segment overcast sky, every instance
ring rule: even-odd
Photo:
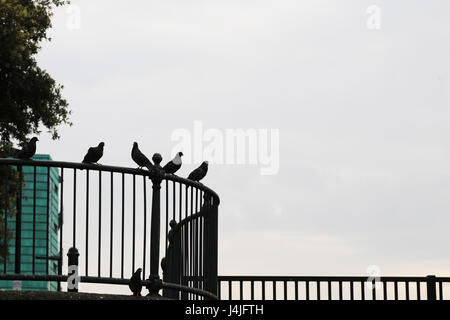
[[[64,87],[63,94],[71,105],[73,127],[60,127],[61,141],[52,141],[47,133],[40,136],[39,153],[50,153],[57,160],[79,161],[88,147],[102,141],[106,143],[103,164],[134,166],[129,154],[132,142],[137,140],[147,153],[160,152],[168,161],[174,145],[170,135],[177,129],[193,130],[194,121],[200,121],[205,129],[279,129],[279,172],[274,175],[261,175],[259,165],[210,164],[210,170],[204,182],[221,196],[219,226],[219,274],[224,275],[365,275],[369,265],[378,265],[383,275],[450,275],[450,214],[450,62],[450,3],[446,0],[421,1],[307,0],[199,1],[90,1],[72,0],[73,9],[63,7],[56,10],[51,31],[52,42],[44,44],[37,61]],[[184,165],[179,174],[187,175],[198,163]],[[374,4],[380,13],[373,28],[373,11],[367,11]]]

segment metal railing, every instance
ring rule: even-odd
[[[222,276],[218,276],[218,297],[222,300],[446,300],[444,286],[450,286],[450,277],[438,277],[431,275],[424,277],[381,277],[376,279],[354,276]],[[450,293],[447,298],[450,299]]]
[[[144,282],[153,294],[164,288],[189,292],[189,298],[200,296],[211,298],[215,297],[214,285],[190,288],[182,283],[172,283],[159,280],[160,251],[167,255],[169,240],[169,221],[174,220],[183,225],[205,205],[205,199],[214,205],[214,210],[201,211],[203,218],[207,220],[208,211],[216,214],[220,199],[215,192],[202,184],[176,176],[165,174],[160,165],[162,158],[158,153],[152,157],[155,166],[150,170],[144,170],[113,166],[55,161],[0,159],[0,168],[8,167],[16,171],[20,182],[18,190],[13,190],[8,186],[9,176],[0,177],[0,184],[5,198],[15,198],[14,215],[6,205],[0,208],[5,231],[13,234],[12,239],[2,238],[3,245],[11,249],[11,255],[0,265],[0,280],[27,280],[57,282],[60,291],[62,282],[67,281],[68,274],[63,274],[63,267],[74,256],[65,257],[64,248],[77,248],[71,254],[79,254],[78,274],[82,282],[120,284],[128,284],[129,279],[136,268],[141,267]],[[206,251],[198,251],[205,245],[199,241],[196,246],[191,239],[191,247],[186,249],[184,258],[190,261],[204,261],[203,255]],[[212,255],[217,259],[217,224],[208,230],[210,238],[216,239],[215,245],[208,248],[215,253],[207,257],[207,262]],[[190,227],[185,233],[189,237],[199,239],[199,234]],[[217,267],[211,281],[217,282]],[[22,241],[27,233],[26,246]],[[2,170],[4,175],[12,170]],[[22,194],[26,188],[28,197]],[[57,169],[57,180],[53,179],[55,174]],[[26,256],[28,261],[21,261]]]

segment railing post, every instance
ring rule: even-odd
[[[149,280],[152,280],[152,285],[147,288],[151,294],[158,294],[160,287],[159,267],[160,233],[160,197],[161,183],[165,173],[164,172],[160,164],[162,160],[162,156],[156,152],[152,158],[154,165],[151,171],[152,189],[152,200],[151,223],[150,246],[150,273]]]
[[[79,253],[76,247],[71,247],[68,252],[67,257],[68,255],[68,278],[67,282],[68,288],[68,292],[78,292],[78,285],[79,279],[78,277]]]
[[[432,275],[428,275],[427,278],[427,300],[436,300],[436,276]]]
[[[204,272],[205,290],[217,296],[217,290],[218,282],[217,278],[218,268],[218,203],[215,203],[213,198],[209,195],[205,195],[204,206],[201,210],[205,210],[204,218],[205,222],[204,242],[205,246],[204,259],[204,264],[203,268]]]

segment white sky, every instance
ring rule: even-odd
[[[261,176],[259,167],[254,165],[211,165],[205,183],[221,196],[219,228],[219,274],[225,275],[365,275],[369,265],[378,265],[383,275],[450,275],[450,259],[448,255],[450,216],[450,148],[450,66],[448,59],[450,52],[450,3],[446,0],[420,1],[309,0],[197,1],[91,1],[71,0],[80,10],[80,29],[69,28],[74,12],[62,7],[55,12],[51,43],[44,44],[37,61],[65,88],[63,94],[71,105],[73,127],[61,127],[62,140],[52,142],[47,133],[40,137],[38,153],[49,153],[57,160],[80,161],[89,146],[105,141],[104,164],[134,166],[128,153],[134,140],[148,153],[159,152],[168,160],[174,143],[170,138],[173,131],[180,128],[192,130],[194,121],[201,120],[205,129],[280,129],[280,169],[277,175]],[[377,5],[381,10],[381,29],[367,29],[367,7]],[[197,164],[188,164],[179,173],[186,176]]]

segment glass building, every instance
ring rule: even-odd
[[[47,261],[47,248],[49,257],[57,257],[59,253],[58,237],[60,228],[59,213],[59,170],[55,168],[46,169],[48,167],[36,167],[36,195],[35,212],[36,216],[35,227],[35,274],[46,274],[47,263],[48,263],[48,274],[58,274],[58,261],[50,259]],[[21,258],[21,274],[32,274],[33,266],[33,200],[34,172],[33,167],[23,166],[23,172],[24,182],[21,203],[22,207]],[[55,291],[59,288],[56,282],[32,281],[4,281],[0,280],[0,289],[12,290],[10,289]],[[14,273],[15,269],[15,255],[16,253],[15,242],[14,238],[8,242],[9,255],[7,259],[6,267],[6,273]],[[8,228],[14,236],[16,233],[16,217],[8,219]],[[37,154],[32,158],[35,160],[52,160],[50,155]],[[51,172],[48,181],[49,192],[47,194],[47,184],[48,172]],[[4,262],[0,267],[1,272],[5,271]]]

